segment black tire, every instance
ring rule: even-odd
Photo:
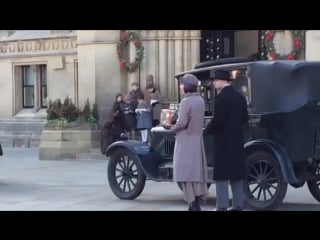
[[[280,166],[277,160],[272,154],[263,151],[259,151],[249,155],[246,159],[246,177],[244,183],[245,198],[249,208],[252,208],[256,210],[272,210],[278,207],[282,202],[286,194],[287,190],[287,184],[284,179],[281,170]],[[261,195],[263,195],[263,199],[261,200]]]
[[[137,156],[132,154],[129,150],[122,148],[116,150],[111,154],[110,159],[108,163],[108,180],[110,188],[113,192],[118,198],[128,200],[132,200],[138,197],[142,192],[145,186],[146,177],[141,168],[139,160]]]
[[[182,191],[182,187],[181,182],[177,182],[177,184],[180,190]],[[212,183],[207,183],[208,190],[210,188],[211,184]]]
[[[320,180],[315,180],[313,181],[307,181],[308,188],[312,196],[319,202],[320,202]],[[320,165],[318,165],[318,166],[315,170],[315,172],[316,176],[320,176]]]

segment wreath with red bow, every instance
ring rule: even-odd
[[[134,32],[130,32],[122,31],[120,36],[120,40],[117,45],[117,55],[119,59],[120,68],[121,70],[125,70],[128,72],[134,72],[139,66],[140,65],[144,55],[144,48],[138,34]],[[133,62],[129,62],[126,58],[125,53],[125,49],[131,40],[133,42],[135,47],[136,47],[136,54],[135,59]]]
[[[299,55],[304,48],[305,43],[305,31],[303,30],[295,30],[291,31],[293,39],[293,47],[292,51],[288,54],[282,55],[284,54],[280,54],[276,51],[274,42],[274,38],[277,32],[281,32],[284,30],[267,30],[265,34],[265,38],[266,50],[267,50],[269,59],[273,60],[277,59],[296,60]]]

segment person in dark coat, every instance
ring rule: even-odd
[[[153,127],[159,125],[160,121],[161,111],[161,98],[159,90],[155,88],[154,84],[148,83],[150,84],[147,84],[146,88],[148,96],[149,96],[148,99],[145,99],[147,103],[151,105],[152,109],[152,125]]]
[[[245,163],[244,156],[243,127],[248,121],[248,117],[247,104],[245,98],[230,85],[231,80],[229,71],[221,70],[215,70],[213,81],[214,86],[218,93],[215,98],[214,105],[214,117],[205,129],[204,134],[213,134],[214,138],[214,179],[216,182],[216,193],[217,199],[216,210],[242,210],[244,206],[243,180],[245,177]],[[232,208],[228,209],[229,205],[228,186],[229,180],[231,186],[233,198]]]
[[[104,153],[104,152],[109,145],[113,142],[112,131],[113,124],[114,122],[114,118],[112,110],[107,113],[106,119],[104,123],[103,129],[102,132],[101,150],[102,153]]]
[[[124,115],[121,107],[123,103],[122,98],[122,93],[121,95],[120,93],[116,95],[115,101],[112,107],[111,113],[112,111],[114,119],[111,129],[112,142],[120,140],[120,137],[123,132],[124,134],[125,128]]]
[[[138,97],[142,95],[143,95],[143,93],[140,88],[138,83],[134,82],[131,85],[132,89],[129,93],[129,95],[132,101],[132,103],[134,107],[134,112],[137,107],[138,103]]]
[[[154,79],[152,74],[149,74],[146,81],[146,88],[144,92],[144,98],[147,103],[151,105],[152,109],[152,123],[153,127],[158,125],[160,124],[161,112],[161,107],[162,109],[161,102],[161,94],[159,90],[159,87],[155,85]]]
[[[134,139],[135,132],[137,123],[136,115],[134,105],[130,96],[131,95],[126,95],[128,96],[125,96],[123,104],[121,105],[124,116],[125,128],[128,133],[129,133],[129,137],[130,139]]]

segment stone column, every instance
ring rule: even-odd
[[[305,60],[314,60],[319,61],[320,59],[320,30],[307,30],[305,34]]]
[[[163,100],[167,100],[168,98],[168,78],[167,73],[168,75],[167,68],[168,61],[167,48],[167,43],[168,31],[166,30],[159,30],[158,32],[159,46],[159,86],[161,94]]]
[[[116,54],[116,46],[120,38],[120,30],[91,30],[93,31],[80,30],[78,33],[78,75],[79,73],[78,84],[79,108],[83,108],[86,100],[88,97],[91,104],[97,102],[99,110],[99,115],[100,119],[105,119],[105,114],[111,107],[115,98],[115,93],[120,92],[126,92],[126,80],[127,74],[126,74],[120,70],[118,58]]]
[[[191,63],[191,68],[194,68],[196,64],[200,62],[200,49],[201,31],[199,30],[193,30],[189,32],[191,33],[190,34],[191,44],[190,42],[191,48],[191,60],[190,65]]]
[[[141,80],[145,82],[146,80],[147,75],[152,74],[154,77],[154,81],[157,86],[159,83],[158,66],[159,68],[158,57],[158,44],[156,40],[157,35],[157,31],[153,30],[149,30],[147,34],[148,44],[148,52],[146,52],[147,57],[146,62],[146,76]]]
[[[182,30],[175,30],[174,32],[175,38],[174,36],[175,42],[175,73],[178,73],[183,71],[183,35],[184,31]],[[179,87],[178,84],[175,84],[174,93],[174,97],[177,98],[178,96]]]
[[[184,65],[183,70],[185,71],[190,70],[191,66],[191,56],[190,45],[190,41],[189,36],[190,38],[190,32],[189,30],[185,30],[184,33],[184,37],[183,44],[184,48],[183,51]]]
[[[148,31],[146,30],[140,30],[140,38],[142,42],[144,49],[144,57],[141,63],[140,68],[140,85],[141,89],[145,89],[146,85],[146,79],[148,74],[147,69],[147,62],[149,58],[148,53],[149,55],[149,51],[148,44],[149,46]]]
[[[168,69],[167,67],[168,73],[168,97],[170,101],[176,101],[175,96],[175,86],[177,83],[177,82],[174,76],[175,74],[175,43],[173,37],[174,39],[174,31],[172,30],[171,29],[168,33]]]
[[[139,69],[140,71],[139,66],[134,72],[128,73],[128,90],[132,89],[131,88],[131,83],[135,82],[140,83],[140,76]],[[133,62],[135,60],[136,52],[136,46],[135,48],[133,41],[129,42],[129,58],[128,63]],[[135,33],[139,34],[139,30],[128,30],[128,32],[137,32]]]

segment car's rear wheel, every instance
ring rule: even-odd
[[[142,192],[145,186],[146,177],[141,168],[138,157],[127,149],[121,148],[116,150],[111,154],[110,159],[108,165],[108,181],[111,189],[115,195],[121,199],[132,200],[138,197]]]
[[[244,182],[244,186],[246,201],[250,208],[258,210],[270,210],[274,209],[279,206],[282,202],[286,194],[287,190],[287,184],[284,179],[281,170],[280,166],[277,160],[272,154],[263,151],[259,151],[249,155],[246,160],[246,177]]]
[[[309,181],[307,181],[308,188],[313,197],[319,202],[320,202],[320,162],[317,167],[315,169],[315,180]]]

